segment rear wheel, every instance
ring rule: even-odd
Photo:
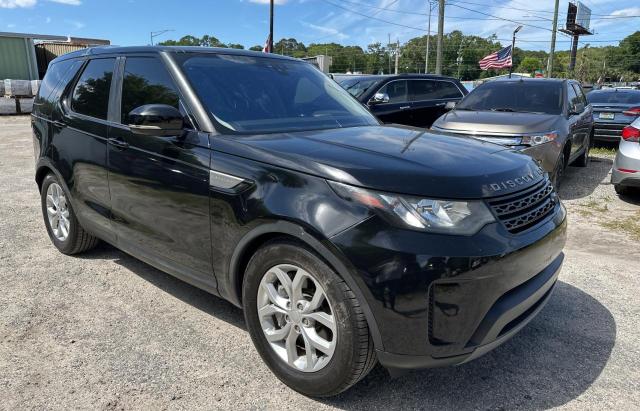
[[[617,184],[615,184],[614,187],[615,190],[618,195],[625,195],[629,194],[629,187],[624,186]]]
[[[278,378],[293,389],[309,396],[330,396],[342,392],[366,376],[377,362],[372,341],[362,309],[354,294],[344,281],[323,261],[312,252],[301,246],[287,242],[269,243],[257,251],[248,264],[243,285],[243,302],[246,323],[255,346],[265,362]]]
[[[43,181],[41,189],[41,203],[44,220],[50,239],[59,251],[68,255],[80,253],[95,247],[99,240],[85,231],[78,222],[72,207],[68,200],[68,196],[62,185],[54,174],[48,174]]]

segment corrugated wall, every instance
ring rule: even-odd
[[[49,63],[58,56],[87,47],[88,46],[83,45],[64,43],[41,43],[35,45],[35,49],[38,67],[39,77],[43,78]]]
[[[0,37],[0,79],[14,79],[29,80],[34,79],[30,70],[29,52],[27,45],[28,41],[22,38]]]

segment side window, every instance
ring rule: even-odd
[[[574,87],[579,100],[585,107],[588,105],[588,102],[584,93],[581,86],[579,84],[575,84],[574,82],[573,87]]]
[[[49,67],[40,86],[39,90],[34,102],[37,112],[46,116],[50,115],[55,105],[59,100],[62,93],[66,85],[75,74],[82,62],[76,60],[65,60],[54,64]]]
[[[107,59],[94,59],[89,61],[75,86],[71,100],[71,107],[74,112],[101,119],[107,120],[109,94],[115,59],[112,57]]]
[[[387,84],[381,88],[378,92],[383,93],[387,93],[389,97],[389,103],[402,103],[408,101],[407,82],[408,81],[403,80],[399,81],[393,81]]]
[[[573,107],[580,102],[579,98],[572,84],[567,84],[567,99],[570,113],[572,110],[573,112]]]
[[[461,98],[464,96],[455,84],[449,81],[436,81],[436,97],[434,98],[441,99],[446,99]]]
[[[169,74],[161,61],[155,58],[143,57],[131,57],[126,59],[125,66],[122,93],[122,101],[121,116],[123,124],[129,124],[128,115],[132,110],[143,105],[150,104],[165,104],[180,109],[179,98],[177,90]]]
[[[409,92],[412,98],[412,101],[423,101],[436,99],[436,82],[429,80],[408,80]]]

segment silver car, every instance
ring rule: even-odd
[[[468,94],[454,109],[437,119],[431,128],[443,132],[468,135],[480,139],[508,146],[529,155],[540,163],[544,170],[548,172],[557,187],[566,165],[573,164],[584,167],[589,163],[589,150],[593,141],[593,126],[592,109],[577,81],[557,79],[521,79],[515,79],[490,81],[481,85]]]
[[[622,136],[616,156],[613,165],[611,182],[618,194],[627,194],[631,188],[640,188],[640,117],[628,126],[623,129]]]

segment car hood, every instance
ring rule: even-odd
[[[491,197],[519,190],[544,178],[539,167],[528,156],[509,150],[502,146],[462,136],[445,135],[414,128],[394,126],[370,126],[325,130],[246,136],[213,136],[211,145],[214,150],[340,182],[382,191],[454,199],[467,199]],[[519,184],[510,184],[515,178]]]
[[[483,111],[477,111],[455,110],[455,109],[438,118],[432,126],[444,130],[454,132],[464,132],[470,134],[503,134],[508,135],[538,132],[546,132],[554,130],[560,115],[541,114],[533,113],[519,113]]]

